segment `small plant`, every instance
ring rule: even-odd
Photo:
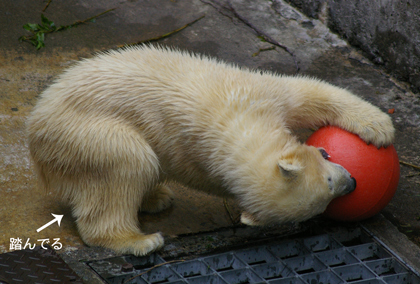
[[[45,34],[54,32],[55,31],[59,30],[53,22],[49,20],[42,14],[41,15],[41,24],[34,24],[28,23],[23,26],[24,29],[32,33],[32,35],[30,36],[21,36],[18,41],[27,41],[31,43],[39,50],[41,48],[45,46],[44,42],[45,36]],[[61,28],[60,30],[64,29],[60,27]]]
[[[29,42],[36,47],[37,51],[38,50],[45,46],[44,39],[45,41],[45,35],[50,33],[57,32],[69,29],[76,26],[89,22],[94,22],[96,18],[115,9],[110,9],[106,11],[82,21],[77,21],[72,24],[64,26],[56,26],[54,22],[50,20],[41,13],[41,24],[36,24],[28,23],[23,26],[24,29],[32,33],[30,36],[21,36],[19,39],[20,42],[26,41]]]

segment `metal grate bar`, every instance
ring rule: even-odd
[[[193,284],[198,283],[230,284],[239,283],[267,283],[272,284],[293,283],[343,283],[372,284],[399,283],[420,284],[420,278],[387,249],[359,228],[352,230],[342,230],[336,233],[322,235],[279,243],[270,244],[198,258],[181,262],[165,264],[165,260],[156,254],[144,258],[122,257],[88,263],[91,267],[109,283],[115,284],[124,282],[137,275],[142,274],[127,283],[153,284],[164,283],[170,284],[187,283]],[[117,267],[126,262],[131,263],[134,267],[133,271],[123,272]]]

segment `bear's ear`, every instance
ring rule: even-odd
[[[288,179],[292,179],[298,176],[298,175],[302,170],[302,166],[298,164],[293,164],[286,160],[279,160],[277,164],[280,171],[283,176]]]

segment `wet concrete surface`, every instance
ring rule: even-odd
[[[35,103],[38,95],[67,67],[77,60],[120,45],[146,40],[172,31],[204,15],[205,17],[181,31],[159,41],[160,44],[209,55],[246,67],[263,69],[285,74],[297,74],[296,65],[291,55],[279,47],[256,54],[259,50],[274,47],[269,43],[261,40],[253,29],[244,23],[243,19],[288,48],[296,55],[300,75],[314,76],[336,85],[344,87],[365,98],[386,111],[394,109],[392,116],[397,132],[395,145],[401,161],[420,165],[420,111],[419,94],[413,94],[408,86],[394,79],[369,61],[358,51],[329,31],[320,21],[308,18],[281,1],[268,1],[235,0],[231,2],[236,14],[224,2],[199,0],[119,1],[111,0],[99,1],[87,0],[53,1],[43,14],[57,25],[67,25],[90,17],[111,8],[117,8],[92,22],[60,32],[45,35],[45,48],[38,51],[27,42],[20,43],[17,38],[28,33],[21,27],[27,23],[40,23],[45,1],[18,1],[0,1],[0,67],[0,252],[7,252],[10,248],[10,238],[18,238],[39,244],[38,239],[60,237],[63,247],[59,252],[77,267],[78,260],[104,257],[114,255],[112,251],[86,247],[79,238],[70,208],[57,203],[51,194],[46,195],[37,186],[27,147],[25,132],[25,120]],[[173,207],[157,215],[140,214],[141,226],[145,232],[161,231],[167,239],[168,246],[179,235],[218,230],[233,225],[222,199],[172,185],[176,195]],[[395,234],[394,225],[412,241],[420,245],[420,170],[401,164],[401,180],[396,195],[382,213],[387,218],[379,217],[363,222],[369,225],[389,228]],[[51,213],[65,215],[60,227],[53,225],[37,234],[36,229],[53,219]],[[227,201],[235,223],[239,215],[239,208],[231,201]],[[309,132],[301,132],[302,140]]]

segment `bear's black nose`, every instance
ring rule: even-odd
[[[353,177],[351,177],[351,181],[352,180],[354,184],[353,188],[350,192],[354,191],[356,189],[357,183],[355,178]]]

